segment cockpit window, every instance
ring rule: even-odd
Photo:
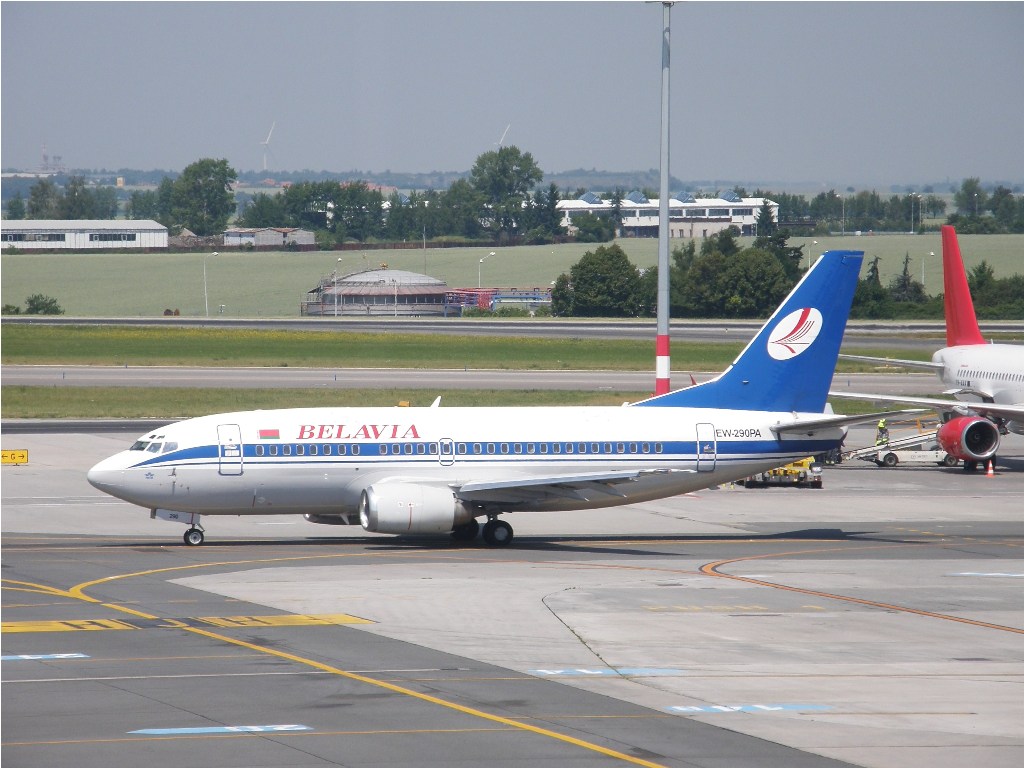
[[[156,442],[150,444],[146,450],[152,453],[159,453],[163,444]]]
[[[164,443],[162,452],[166,453],[177,450],[178,446],[177,442],[169,441]]]
[[[150,444],[150,442],[145,440],[139,440],[131,446],[129,450],[134,451],[144,451]]]

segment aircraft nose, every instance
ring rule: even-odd
[[[94,487],[107,493],[113,493],[121,484],[123,480],[123,468],[109,458],[93,466],[87,473],[87,480]]]

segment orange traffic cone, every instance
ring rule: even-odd
[[[994,477],[994,463],[990,458],[988,465],[986,476],[989,477]]]

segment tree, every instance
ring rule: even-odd
[[[27,206],[28,219],[59,219],[60,193],[55,183],[50,179],[42,179],[30,188],[30,194]]]
[[[963,180],[960,189],[954,193],[954,204],[960,214],[978,217],[988,208],[988,195],[981,186],[979,178],[974,177]]]
[[[637,317],[640,307],[640,273],[618,245],[599,246],[594,252],[587,251],[571,268],[568,277],[563,273],[556,281],[553,291],[553,311],[557,314],[568,314],[579,317]]]
[[[757,234],[760,236],[768,236],[775,232],[778,226],[774,218],[772,209],[766,198],[758,212],[757,223]]]
[[[257,192],[237,221],[239,226],[252,228],[282,226],[286,226],[286,217],[280,194],[268,194],[264,192]]]
[[[529,152],[523,153],[513,144],[479,155],[470,172],[470,184],[481,197],[486,209],[486,216],[492,229],[500,236],[507,237],[515,232],[523,204],[527,201],[530,190],[543,179],[543,174]]]
[[[21,220],[25,218],[26,214],[26,206],[19,190],[8,202],[6,208],[7,208],[6,217],[9,220]]]
[[[156,219],[159,217],[158,197],[156,192],[152,190],[136,190],[130,194],[126,210],[126,217],[131,220]]]
[[[893,301],[897,303],[922,302],[927,298],[923,287],[920,282],[914,280],[909,270],[910,257],[908,252],[905,256],[902,274],[890,280],[889,292]]]
[[[176,229],[186,227],[197,235],[204,236],[222,233],[235,208],[234,194],[231,186],[237,178],[237,174],[224,159],[218,160],[206,158],[190,164],[173,183],[171,215]]]
[[[858,282],[853,301],[850,316],[854,318],[878,318],[891,316],[890,299],[889,294],[881,284],[879,266],[880,257],[876,256],[869,265],[866,277]]]
[[[608,242],[614,239],[615,229],[614,221],[610,218],[605,216],[599,216],[588,212],[573,217],[573,225],[577,230],[576,238],[578,242],[590,243],[595,242]]]
[[[60,306],[56,299],[42,294],[33,294],[26,299],[26,307],[25,314],[61,315],[65,312]]]

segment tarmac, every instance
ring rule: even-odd
[[[931,465],[882,469],[862,461],[824,468],[824,489],[724,486],[657,502],[595,511],[511,514],[517,537],[508,549],[371,535],[358,528],[313,525],[296,516],[205,518],[207,545],[183,547],[180,528],[95,491],[84,481],[85,469],[133,440],[135,434],[5,434],[2,448],[28,450],[29,464],[2,469],[3,619],[3,759],[16,766],[409,766],[476,765],[855,766],[875,768],[1011,768],[1024,764],[1024,437],[1008,436],[993,476]],[[847,440],[850,447],[870,442],[870,431],[858,430]]]

